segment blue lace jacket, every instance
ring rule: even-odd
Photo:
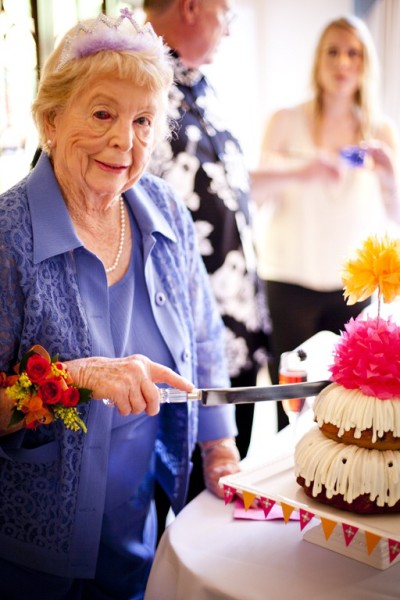
[[[85,249],[76,234],[47,156],[43,155],[34,170],[22,181],[0,197],[0,370],[9,370],[33,344],[38,343],[64,361],[93,355],[114,356],[108,316],[107,281],[103,266],[96,256]],[[33,568],[68,577],[94,577],[104,503],[112,413],[101,401],[92,400],[82,413],[88,428],[88,434],[66,430],[59,421],[33,431],[25,430],[0,438],[0,555]],[[209,290],[203,264],[197,252],[193,225],[189,214],[164,181],[146,174],[124,197],[134,210],[143,238],[146,283],[157,324],[171,352],[179,372],[201,387],[227,386],[228,380],[223,354],[222,325]],[[179,511],[185,500],[191,451],[199,428],[201,439],[211,439],[236,434],[232,407],[198,408],[194,406],[169,406],[163,415],[156,447],[157,475],[169,493],[175,511]]]

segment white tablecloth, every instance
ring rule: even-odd
[[[400,563],[396,564],[383,571],[346,557],[303,540],[298,522],[268,521],[248,521],[232,520],[233,508],[205,491],[189,504],[166,530],[161,540],[149,580],[145,600],[263,600],[275,598],[279,600],[392,600],[400,598]]]

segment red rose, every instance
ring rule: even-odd
[[[51,378],[46,380],[41,384],[39,386],[38,391],[38,395],[42,400],[44,404],[55,404],[60,402],[63,388],[62,383],[59,379]]]
[[[38,354],[34,354],[27,360],[26,371],[27,374],[32,383],[38,383],[46,377],[50,371],[51,367],[50,363],[44,358]]]
[[[70,387],[62,392],[61,400],[61,404],[65,407],[72,407],[76,406],[79,402],[80,398],[80,394],[78,389],[75,387]]]

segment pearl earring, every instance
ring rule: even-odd
[[[52,140],[50,139],[49,138],[46,142],[49,147],[51,147],[52,143]]]

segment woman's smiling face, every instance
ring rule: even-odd
[[[52,124],[48,126],[55,174],[63,190],[67,193],[71,187],[102,196],[113,197],[130,187],[139,179],[149,160],[154,144],[159,94],[124,80],[102,77],[90,83],[83,91],[72,98],[65,109],[56,115]]]
[[[352,97],[360,87],[363,69],[363,47],[356,35],[348,31],[338,28],[332,28],[327,32],[321,48],[321,54],[319,58],[319,81],[324,91],[330,94],[344,94]]]

